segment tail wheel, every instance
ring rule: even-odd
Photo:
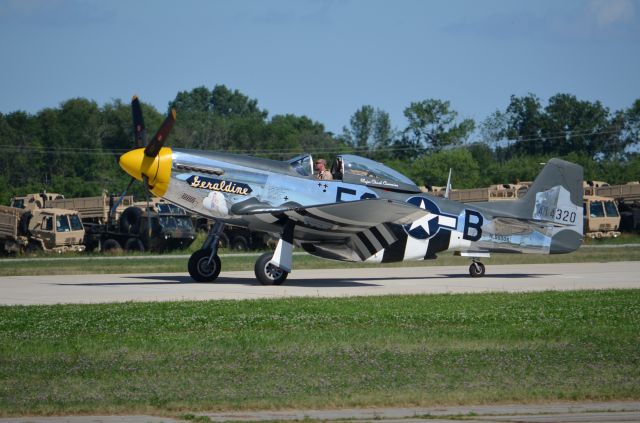
[[[273,256],[273,253],[265,253],[257,259],[254,267],[254,271],[257,279],[263,285],[281,285],[286,279],[289,273],[269,263]]]
[[[485,267],[483,263],[474,261],[470,266],[469,268],[469,272],[471,277],[480,277],[484,276],[485,272]]]
[[[198,282],[213,282],[219,275],[221,268],[221,262],[219,257],[216,253],[209,262],[209,257],[211,253],[211,249],[202,249],[193,253],[190,258],[188,264],[188,269],[189,273],[194,280]]]

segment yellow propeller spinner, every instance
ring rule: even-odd
[[[119,160],[120,167],[129,175],[138,180],[143,181],[143,176],[146,176],[149,189],[152,193],[158,196],[162,196],[166,193],[170,179],[172,163],[172,149],[167,147],[162,147],[159,152],[155,157],[150,157],[145,154],[145,148],[140,148],[132,150],[122,155]]]

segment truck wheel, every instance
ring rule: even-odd
[[[142,210],[136,207],[129,207],[120,215],[120,228],[122,232],[132,234],[136,234],[140,233],[142,216]]]
[[[248,250],[248,243],[247,239],[243,236],[237,235],[239,236],[234,237],[231,245],[233,250],[241,251],[245,251]]]
[[[208,263],[209,257],[211,253],[211,249],[201,249],[192,254],[188,262],[188,269],[189,273],[194,280],[198,282],[213,282],[219,275],[221,268],[221,262],[218,254],[214,255],[210,263]]]
[[[254,268],[255,276],[262,285],[281,285],[286,279],[289,273],[269,263],[273,256],[273,253],[268,252],[261,255],[256,261]]]
[[[25,250],[25,255],[32,256],[38,255],[39,253],[43,251],[42,247],[40,244],[33,242],[29,242],[26,247]]]
[[[144,245],[140,239],[136,238],[129,238],[126,242],[124,247],[126,251],[133,252],[138,252],[143,253],[145,250]]]
[[[117,240],[113,239],[108,239],[102,243],[101,247],[101,251],[105,253],[118,253],[122,251],[122,248],[120,244]]]

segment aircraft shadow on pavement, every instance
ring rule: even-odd
[[[156,276],[150,275],[141,276],[130,276],[121,282],[108,282],[58,283],[54,285],[65,286],[114,286],[163,285],[183,285],[188,284],[209,285],[222,285],[227,284],[253,286],[261,286],[255,278],[234,278],[221,276],[214,283],[201,283],[193,281],[190,276],[170,275]],[[382,286],[375,281],[390,281],[413,280],[418,279],[414,276],[406,277],[373,277],[351,278],[323,278],[302,280],[293,278],[286,281],[284,286],[297,287],[353,287]],[[428,275],[420,278],[426,281],[436,281],[440,279],[462,279],[481,282],[483,278],[473,279],[466,273],[448,274]],[[554,276],[554,274],[518,274],[510,273],[506,274],[487,275],[485,278],[513,279],[540,278],[546,276]]]
[[[234,277],[227,277],[221,276],[215,282],[207,283],[195,282],[190,276],[157,276],[149,275],[147,276],[133,276],[128,279],[151,279],[159,282],[132,282],[112,283],[122,285],[171,284],[182,285],[186,284],[203,285],[233,285],[262,286],[255,278]],[[359,280],[384,280],[389,278],[364,278],[354,281],[353,278],[325,278],[321,279],[304,280],[288,279],[282,286],[319,287],[339,287],[380,286],[376,284],[361,282]]]

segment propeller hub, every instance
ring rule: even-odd
[[[135,179],[142,181],[145,176],[147,179],[150,191],[159,197],[166,193],[170,179],[172,164],[172,150],[166,147],[162,147],[156,157],[150,157],[145,154],[145,148],[134,149],[122,155],[119,160],[119,164],[124,171]]]

